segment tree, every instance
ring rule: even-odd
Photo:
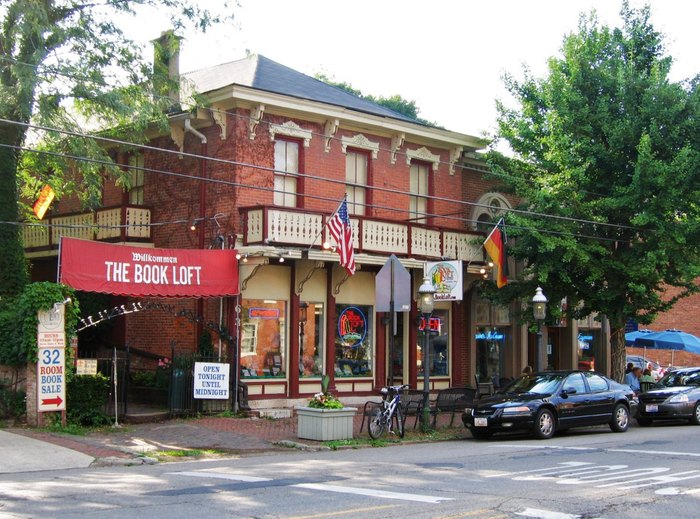
[[[507,214],[510,254],[525,264],[523,279],[500,291],[502,297],[529,299],[540,284],[552,303],[568,297],[568,316],[581,318],[594,312],[607,316],[611,328],[612,376],[622,381],[625,358],[624,326],[629,317],[646,324],[681,298],[698,291],[697,278],[700,273],[700,238],[699,199],[700,151],[697,147],[700,132],[698,80],[674,84],[667,79],[672,59],[664,54],[662,36],[651,26],[649,8],[633,9],[624,1],[621,11],[622,27],[612,29],[599,24],[594,14],[581,17],[578,32],[565,36],[560,56],[549,59],[547,78],[535,79],[526,71],[522,82],[506,75],[506,85],[516,101],[517,109],[498,103],[498,136],[511,146],[513,157],[490,151],[489,159],[494,177],[503,183],[503,189],[519,196],[523,211]],[[680,287],[680,293],[673,298],[664,294],[667,287]]]
[[[126,37],[115,21],[119,16],[134,15],[137,8],[154,8],[169,13],[175,30],[191,25],[203,30],[221,19],[189,0],[106,0],[99,2],[72,0],[3,0],[0,4],[2,23],[0,30],[0,250],[0,297],[6,302],[10,296],[19,294],[28,279],[18,223],[20,218],[19,187],[26,185],[25,196],[34,199],[42,184],[49,183],[59,197],[72,192],[78,193],[87,207],[96,206],[104,175],[116,175],[123,184],[128,184],[128,175],[115,166],[109,167],[92,162],[72,160],[65,155],[77,155],[108,162],[112,160],[109,153],[90,139],[71,137],[56,131],[29,132],[29,123],[55,129],[84,131],[86,127],[111,128],[113,133],[127,135],[132,142],[142,137],[145,127],[163,119],[169,100],[162,93],[173,86],[155,75],[136,44]],[[24,151],[29,136],[36,142],[38,134],[44,149],[58,151],[57,155],[43,155]]]
[[[414,100],[408,100],[397,94],[389,97],[365,95],[359,89],[355,89],[350,83],[336,81],[323,74],[316,74],[315,78],[355,96],[362,98],[389,109],[415,120],[417,122],[429,126],[438,127],[437,124],[418,117],[420,110],[416,105]]]

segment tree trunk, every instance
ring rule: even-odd
[[[18,187],[17,178],[18,150],[1,147],[0,152],[0,252],[0,298],[5,299],[19,294],[28,282],[28,276],[21,236],[22,227],[16,224],[18,220]],[[11,126],[0,124],[0,142],[11,145],[21,145],[22,132]]]
[[[611,323],[611,334],[610,338],[611,346],[611,378],[620,382],[624,382],[624,374],[626,362],[626,353],[625,330],[625,326],[618,326],[614,327]]]

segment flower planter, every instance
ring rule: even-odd
[[[298,421],[297,436],[302,439],[307,439],[321,441],[348,439],[353,439],[353,423],[357,408],[350,407],[346,407],[339,409],[323,409],[304,407],[299,407],[297,410]]]

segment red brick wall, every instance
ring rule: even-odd
[[[696,294],[680,300],[679,300],[673,308],[667,312],[661,313],[648,328],[660,331],[670,329],[677,329],[700,337],[700,294]],[[665,295],[672,297],[678,294],[680,290],[676,288],[668,288]]]

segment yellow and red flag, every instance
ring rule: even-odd
[[[487,237],[483,245],[485,249],[495,266],[497,275],[496,279],[497,287],[501,288],[507,284],[506,267],[506,257],[504,235],[502,228],[504,225],[504,221],[502,217]]]
[[[33,211],[36,216],[40,221],[44,216],[55,196],[53,189],[49,185],[45,185],[41,191],[37,200],[33,206]]]

